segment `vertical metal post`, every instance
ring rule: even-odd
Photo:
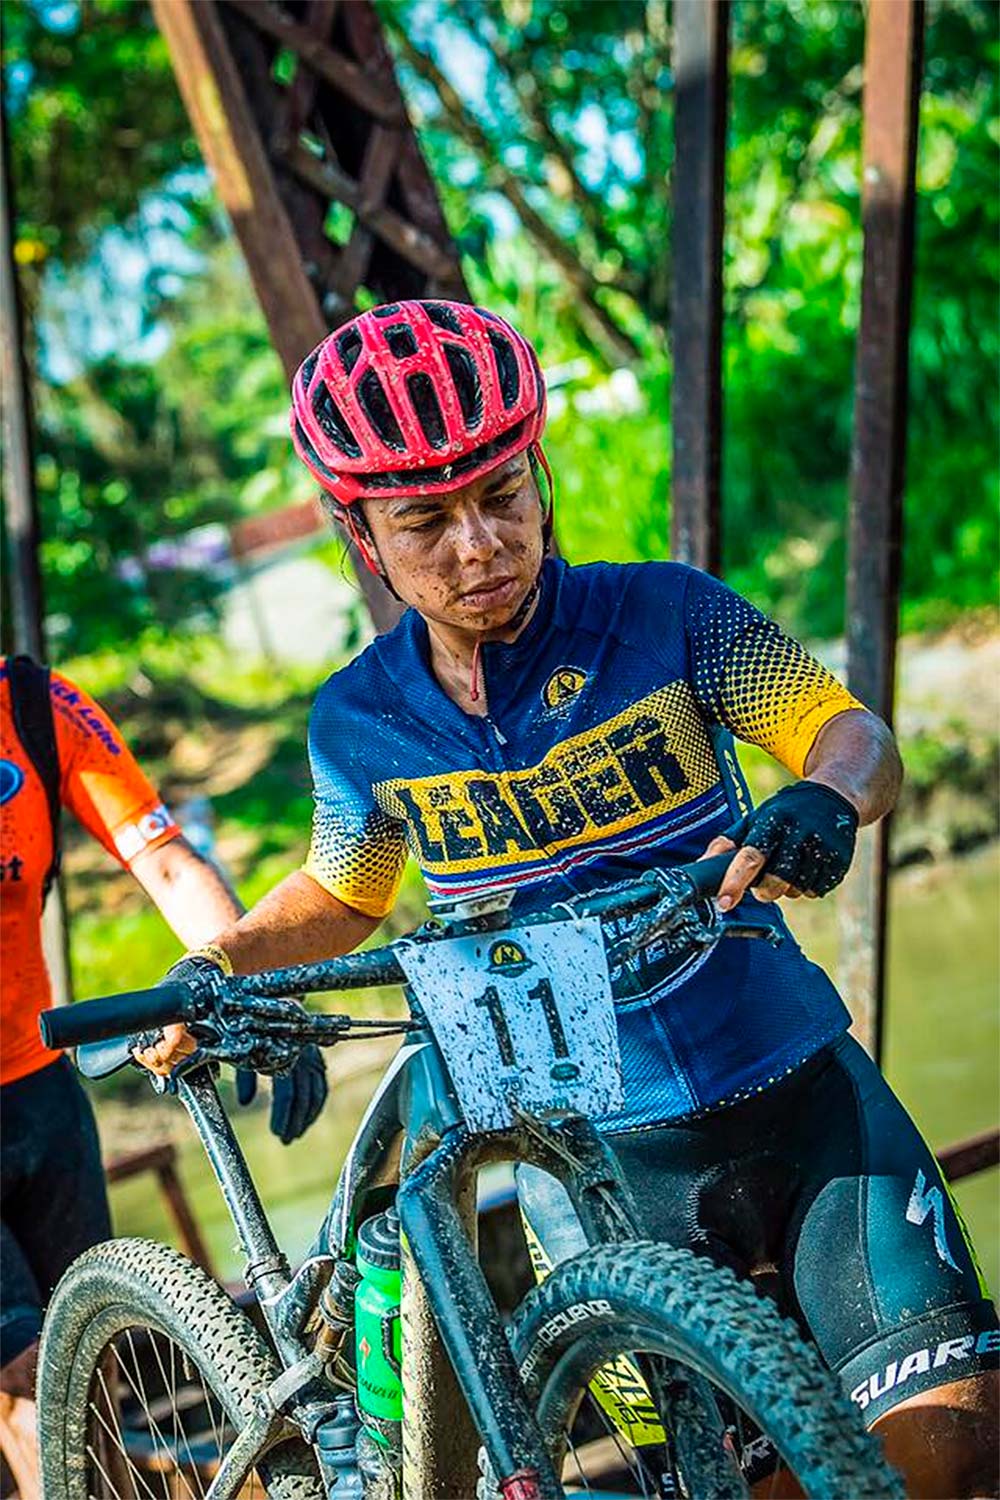
[[[39,660],[44,659],[44,608],[41,575],[38,560],[39,532],[34,474],[30,388],[24,354],[24,332],[13,247],[15,232],[7,119],[4,104],[0,100],[0,317],[0,347],[2,354],[4,513],[8,547],[9,585],[11,590],[13,650],[27,653]]]
[[[914,243],[915,171],[924,12],[923,0],[872,0],[868,13],[864,82],[863,202],[864,249],[861,318],[856,360],[854,434],[851,470],[847,598],[847,676],[853,693],[891,724],[893,712],[906,436],[907,374]],[[863,831],[854,867],[841,895],[840,983],[860,1037],[877,1061],[882,1055],[885,971],[888,819]]]
[[[2,376],[4,515],[14,651],[45,660],[44,599],[38,555],[40,533],[35,482],[31,393],[24,351],[24,327],[14,255],[15,216],[6,110],[0,97],[0,369]],[[73,998],[65,894],[61,879],[54,885],[45,906],[42,923],[43,945],[55,1004],[66,1004]]]
[[[673,349],[672,416],[673,447],[671,549],[674,558],[718,574],[721,566],[720,495],[722,391],[721,378],[722,290],[722,251],[727,107],[729,0],[675,0],[673,12],[676,102],[674,187],[672,339]]]

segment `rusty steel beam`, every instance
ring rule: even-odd
[[[914,246],[915,172],[924,15],[923,0],[877,0],[868,9],[864,81],[863,200],[864,249],[860,329],[856,354],[854,436],[851,466],[846,629],[848,684],[859,699],[891,724],[893,718],[907,412],[907,375]],[[854,865],[840,897],[841,937],[839,980],[859,1037],[878,1062],[883,1049],[889,819],[862,832]]]
[[[360,288],[382,300],[439,295],[468,299],[457,251],[446,226],[436,190],[418,148],[379,22],[370,0],[304,0],[152,0],[192,122],[240,242],[276,347],[289,375],[326,332],[354,314]],[[377,629],[387,629],[399,618],[399,605],[352,551],[355,571]],[[334,239],[329,216],[334,203],[350,211],[346,244]]]
[[[720,492],[722,424],[721,342],[722,338],[722,254],[726,125],[727,121],[729,0],[675,0],[673,13],[676,104],[673,212],[672,385],[672,488],[671,553],[674,558],[718,574],[721,568]]]
[[[23,316],[13,247],[16,231],[5,99],[0,98],[0,366],[2,377],[3,459],[4,516],[11,611],[12,646],[15,652],[28,653],[40,662],[45,659],[43,586],[39,561],[40,534],[34,466],[32,397],[25,355]]]
[[[993,1168],[1000,1164],[1000,1129],[994,1128],[940,1150],[936,1155],[944,1177],[951,1182],[962,1180],[979,1172]]]

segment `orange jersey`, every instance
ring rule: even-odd
[[[50,818],[44,785],[15,732],[6,663],[0,658],[0,978],[0,1084],[10,1083],[51,1063],[57,1055],[42,1045],[36,1017],[51,1004],[49,979],[43,956],[41,934],[42,886],[53,854]],[[50,691],[61,775],[59,800],[126,869],[142,852],[157,848],[181,832],[113,725],[95,701],[57,672],[51,674]]]

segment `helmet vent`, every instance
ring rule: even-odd
[[[313,412],[320,427],[332,444],[342,453],[352,458],[360,458],[363,451],[324,382],[320,381],[311,397]]]
[[[301,376],[302,386],[305,391],[309,390],[318,360],[320,351],[316,350],[303,362],[301,370]]]
[[[337,336],[336,343],[346,375],[351,373],[363,347],[361,337],[356,328],[352,326]]]
[[[407,377],[407,387],[417,416],[427,441],[436,449],[445,448],[447,441],[447,435],[443,417],[432,380],[426,373],[418,372]]]
[[[393,412],[379,376],[372,368],[362,375],[357,387],[358,399],[374,431],[384,444],[398,452],[406,452],[406,446],[396,418]]]
[[[394,324],[385,330],[385,338],[393,355],[398,359],[403,359],[417,353],[418,347],[415,336],[411,328],[406,324]]]
[[[382,319],[395,316],[400,313],[400,307],[398,303],[392,303],[377,307],[371,310],[373,316]]]
[[[508,340],[499,332],[490,327],[487,332],[496,362],[499,382],[504,408],[508,410],[515,405],[520,393],[520,379],[515,351]]]
[[[463,331],[460,321],[452,309],[443,304],[432,302],[425,302],[421,304],[430,320],[437,326],[455,335],[463,336]]]
[[[420,481],[425,484],[435,484],[443,480],[452,481],[485,465],[497,461],[521,440],[526,423],[522,420],[506,431],[444,466],[421,466],[419,473]],[[369,493],[388,492],[398,489],[414,492],[414,473],[405,470],[364,473],[358,476],[359,485]]]
[[[328,481],[336,481],[337,476],[323,463],[309,439],[300,422],[296,418],[295,425],[295,434],[296,444],[314,469]]]
[[[445,342],[444,352],[458,396],[462,413],[467,429],[471,430],[479,426],[483,417],[483,393],[475,362],[467,349]]]

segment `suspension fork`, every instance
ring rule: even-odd
[[[612,1155],[588,1122],[574,1120],[555,1127],[536,1126],[472,1138],[463,1127],[454,1128],[426,1158],[407,1173],[397,1200],[405,1244],[404,1253],[419,1277],[415,1316],[412,1300],[406,1310],[405,1337],[443,1346],[457,1378],[458,1386],[500,1481],[523,1474],[525,1494],[548,1500],[563,1495],[526,1396],[496,1306],[478,1262],[469,1228],[469,1195],[480,1167],[490,1160],[528,1160],[564,1181],[589,1241],[597,1243],[636,1236],[636,1212]],[[421,1380],[422,1390],[408,1394],[407,1420],[412,1444],[419,1450],[404,1467],[404,1494],[408,1500],[411,1485],[420,1498],[474,1493],[475,1476],[457,1438],[453,1411],[444,1422],[438,1380]],[[435,1350],[425,1347],[410,1354],[418,1371],[433,1371]],[[431,1483],[423,1459],[435,1454],[435,1477]],[[442,1468],[442,1444],[450,1456]],[[416,1394],[420,1411],[409,1412]]]

